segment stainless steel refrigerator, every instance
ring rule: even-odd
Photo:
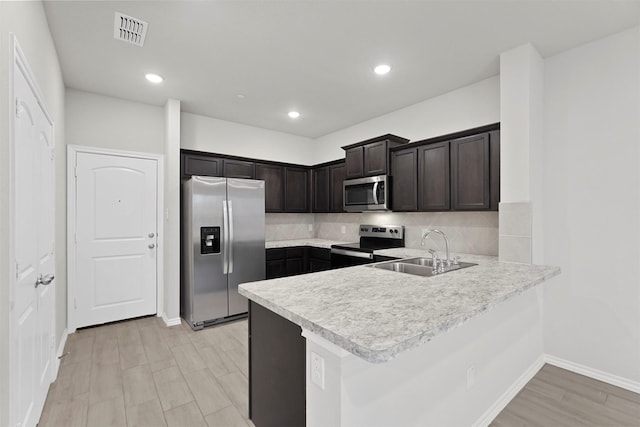
[[[256,180],[194,176],[183,184],[182,223],[182,252],[181,315],[193,329],[200,329],[207,325],[234,319],[246,315],[248,308],[247,300],[238,293],[238,284],[265,279],[265,224],[264,181]]]

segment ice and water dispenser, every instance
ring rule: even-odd
[[[220,253],[220,226],[214,226],[212,227],[200,227],[200,238],[201,242],[200,247],[200,254],[209,254]]]

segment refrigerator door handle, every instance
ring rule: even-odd
[[[228,253],[228,272],[229,274],[233,273],[234,262],[233,253],[234,234],[233,217],[233,208],[232,201],[230,200],[226,203],[228,203],[228,222],[229,230]]]
[[[223,274],[228,274],[228,260],[229,252],[228,254],[229,240],[229,223],[228,214],[227,201],[223,200],[222,204],[223,214],[223,240],[224,238],[223,245]]]

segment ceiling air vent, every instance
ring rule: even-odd
[[[115,12],[114,29],[114,38],[126,42],[139,46],[143,46],[147,30],[148,24],[142,20],[123,14],[119,12]]]

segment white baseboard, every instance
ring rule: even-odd
[[[579,364],[554,356],[546,354],[544,357],[544,361],[549,364],[598,380],[629,390],[636,393],[640,393],[640,382],[633,381],[613,374],[602,371]]]
[[[495,418],[511,401],[537,373],[543,366],[545,362],[545,355],[541,355],[500,397],[492,406],[487,409],[484,414],[479,417],[473,425],[473,427],[487,427]]]
[[[54,370],[52,380],[52,382],[56,380],[61,362],[61,357],[63,354],[67,339],[68,335],[68,333],[67,329],[65,329],[62,334],[62,335],[57,351],[57,355],[54,366]]]
[[[166,325],[166,326],[170,327],[171,326],[176,326],[181,324],[181,319],[180,317],[172,318],[168,318],[166,314],[166,313],[163,312],[161,316]]]

